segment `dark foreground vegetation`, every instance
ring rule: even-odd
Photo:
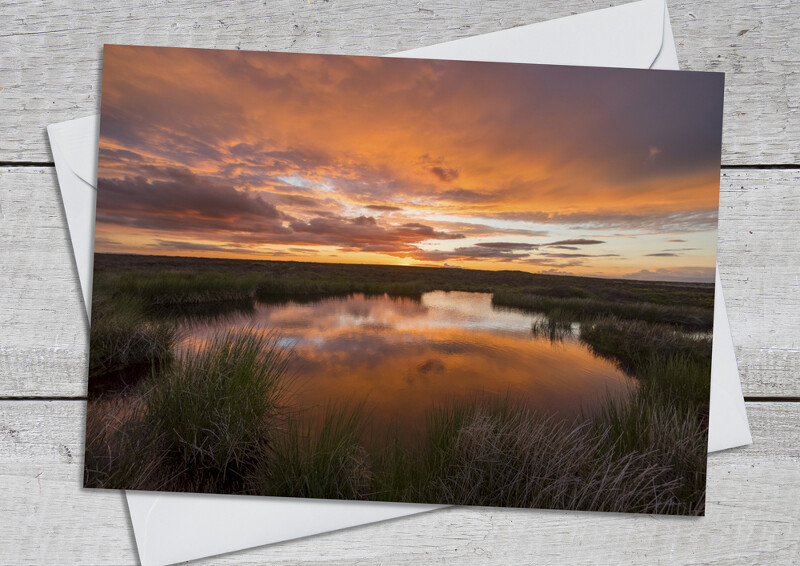
[[[450,269],[98,255],[95,264],[85,475],[87,487],[227,493],[702,515],[704,506],[712,316],[713,285],[655,283]],[[548,317],[531,331],[558,341],[580,324],[579,339],[638,379],[626,402],[608,401],[599,412],[572,421],[531,412],[514,400],[479,398],[430,408],[427,427],[416,439],[401,441],[397,433],[377,440],[364,405],[329,407],[319,415],[293,408],[288,363],[291,352],[277,346],[276,337],[258,328],[218,337],[208,349],[174,355],[177,322],[186,316],[211,316],[252,307],[255,300],[306,300],[357,293],[413,297],[434,289],[492,292],[495,305],[541,312]]]

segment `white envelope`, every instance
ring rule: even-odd
[[[141,563],[146,566],[164,565],[438,509],[443,506],[414,504],[141,492],[128,491],[126,495]],[[663,0],[644,0],[626,5],[403,52],[392,56],[409,57],[640,68],[678,69],[678,62],[666,7]],[[47,126],[88,316],[90,310],[99,122],[97,115]],[[710,452],[752,443],[721,286],[717,270],[712,363],[709,444]]]

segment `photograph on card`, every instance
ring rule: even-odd
[[[84,486],[97,488],[690,515],[704,514],[724,74],[711,73],[105,45],[103,63]]]

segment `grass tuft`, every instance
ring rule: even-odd
[[[532,323],[531,332],[534,337],[541,337],[549,339],[552,342],[560,342],[572,335],[572,323],[558,318],[557,316],[552,318],[548,316],[541,320],[537,320]]]
[[[431,412],[428,429],[419,444],[410,450],[390,449],[383,458],[374,497],[382,500],[437,503],[607,511],[679,514],[702,512],[702,497],[704,493],[704,465],[688,490],[681,472],[694,472],[699,445],[678,442],[650,445],[643,441],[644,449],[620,450],[619,433],[605,415],[580,421],[568,421],[530,412],[523,407],[505,403],[462,403],[440,407]],[[638,431],[647,439],[654,423],[647,423]],[[688,432],[661,429],[667,434]]]
[[[124,485],[109,485],[102,477],[117,477],[117,472],[126,462],[113,460],[95,469],[89,467],[91,462],[103,464],[103,458],[87,457],[87,486],[155,490],[236,493],[251,493],[258,466],[272,452],[274,440],[282,425],[283,402],[287,389],[287,373],[288,352],[277,345],[276,337],[250,330],[220,335],[203,349],[187,352],[165,371],[155,371],[152,378],[140,385],[140,398],[136,399],[131,413],[125,419],[127,425],[110,429],[108,422],[91,422],[87,436],[126,447],[114,451],[135,454],[141,463],[139,471]],[[87,443],[87,453],[97,454],[97,445]]]
[[[93,305],[89,363],[89,377],[90,387],[102,386],[107,387],[125,385],[137,374],[149,372],[151,368],[166,366],[173,360],[172,350],[178,338],[177,325],[164,321],[152,321],[143,314],[141,302],[130,296],[124,295],[113,300],[96,300]]]
[[[366,499],[369,493],[372,476],[367,452],[361,442],[365,427],[364,406],[362,402],[354,407],[332,406],[326,408],[319,424],[309,417],[297,416],[289,421],[287,433],[281,436],[276,443],[273,456],[262,467],[264,486],[262,491],[265,495],[342,499]]]

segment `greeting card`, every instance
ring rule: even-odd
[[[167,48],[106,46],[104,50],[85,468],[86,487],[701,515],[704,505],[720,154],[723,74],[706,73]]]

